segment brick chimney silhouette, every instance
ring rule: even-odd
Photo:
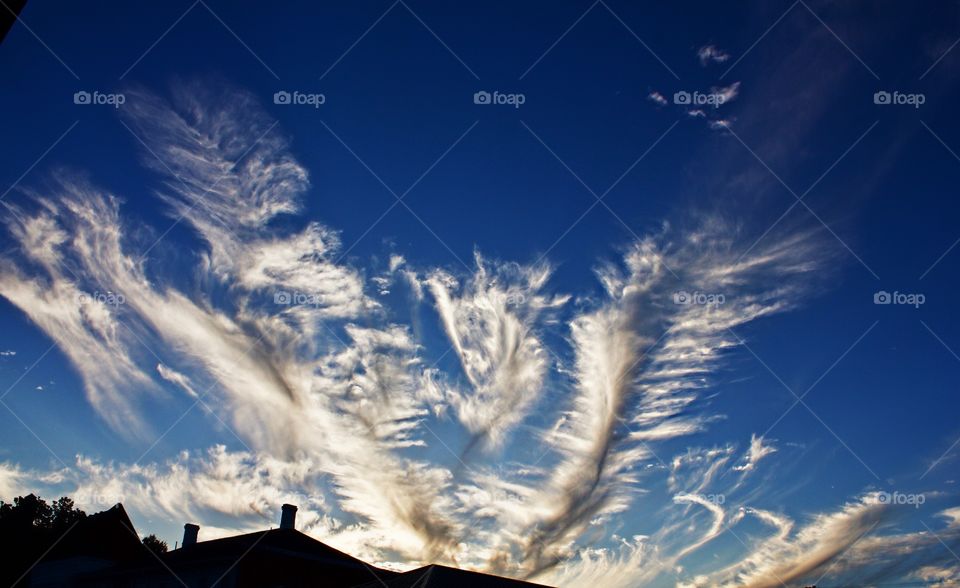
[[[182,548],[186,548],[197,544],[198,534],[200,528],[197,524],[188,523],[184,525],[184,533],[182,545]]]
[[[295,529],[295,525],[297,506],[289,504],[283,504],[280,525],[280,529]]]

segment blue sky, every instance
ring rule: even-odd
[[[894,582],[960,582],[956,375],[960,372],[954,277],[960,267],[954,186],[960,174],[960,127],[954,118],[960,10],[946,1],[921,12],[896,3],[768,2],[745,5],[594,2],[552,4],[372,2],[263,8],[205,1],[157,5],[30,3],[0,48],[5,81],[0,103],[9,116],[0,142],[4,219],[0,273],[0,490],[7,501],[18,493],[71,494],[90,512],[123,501],[141,531],[177,541],[184,521],[201,524],[201,539],[273,525],[281,501],[297,502],[304,532],[371,561],[404,567],[437,560],[561,585],[882,585]]]

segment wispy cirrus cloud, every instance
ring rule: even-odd
[[[733,469],[740,471],[750,471],[755,469],[760,460],[778,451],[773,445],[765,444],[763,437],[752,435],[750,443],[749,450],[742,463]]]
[[[522,495],[523,507],[506,511],[503,524],[525,539],[521,559],[533,573],[540,573],[568,557],[571,544],[591,526],[627,509],[635,497],[638,465],[659,459],[649,443],[689,435],[701,430],[710,419],[693,410],[700,391],[709,383],[709,373],[723,352],[738,345],[729,329],[790,307],[807,286],[806,276],[816,265],[816,244],[810,235],[798,235],[791,241],[739,260],[728,227],[714,221],[675,241],[666,234],[634,244],[626,253],[622,263],[602,266],[597,273],[608,297],[595,309],[578,316],[571,322],[571,345],[575,353],[573,397],[563,412],[563,422],[551,439],[560,459]]]
[[[94,260],[98,255],[108,255],[119,246],[118,205],[115,197],[101,194],[85,180],[69,181],[61,173],[53,183],[51,198],[34,194],[37,206],[32,213],[20,208],[18,214],[7,218],[7,227],[23,253],[22,266],[7,258],[0,265],[0,293],[20,309],[55,342],[82,376],[88,400],[114,427],[130,431],[147,430],[136,408],[136,400],[130,396],[130,387],[156,391],[150,379],[143,374],[131,352],[130,334],[119,321],[126,309],[102,299],[100,293],[117,289],[109,274],[117,270],[137,281],[143,280],[139,267],[129,260],[110,259],[104,267]]]
[[[711,89],[711,93],[716,96],[719,104],[726,104],[736,99],[739,94],[740,86],[740,82],[735,82],[727,86],[713,87]]]
[[[161,363],[156,366],[158,374],[161,378],[176,385],[185,391],[190,397],[198,398],[199,394],[194,389],[189,377]]]
[[[450,524],[432,520],[444,486],[442,471],[395,454],[396,448],[409,444],[411,422],[425,411],[412,405],[430,398],[419,384],[425,376],[405,329],[384,323],[374,330],[324,321],[376,316],[378,306],[366,296],[360,272],[332,260],[340,245],[335,233],[315,222],[293,232],[263,230],[276,215],[296,211],[307,173],[293,161],[261,111],[241,92],[218,98],[180,88],[172,103],[144,93],[131,110],[131,128],[142,134],[149,150],[144,155],[166,179],[161,198],[171,206],[171,217],[187,222],[202,240],[197,286],[189,295],[168,281],[147,279],[144,263],[130,248],[116,198],[70,175],[62,176],[50,198],[38,196],[39,211],[21,211],[26,224],[9,226],[27,261],[41,266],[37,278],[10,262],[0,276],[0,291],[57,341],[84,378],[92,404],[119,432],[139,431],[136,392],[159,389],[153,375],[183,383],[174,373],[193,372],[189,377],[220,399],[221,416],[247,443],[288,459],[310,451],[335,474],[333,482],[347,509],[388,529],[380,534],[407,550],[431,553]],[[123,294],[125,301],[119,308],[83,297],[80,281]],[[150,356],[156,348],[172,358],[156,373],[131,348]],[[309,303],[281,304],[277,292],[307,295]],[[217,114],[204,111],[200,96],[222,108]],[[228,296],[213,296],[224,287]]]
[[[178,85],[169,100],[143,90],[130,91],[124,121],[146,146],[142,159],[161,179],[156,195],[167,207],[171,222],[189,230],[190,251],[172,253],[182,271],[172,276],[158,254],[167,226],[137,231],[124,216],[122,200],[75,173],[61,172],[6,222],[17,252],[0,263],[0,292],[55,342],[81,376],[91,406],[122,435],[149,431],[140,400],[211,397],[210,408],[249,448],[238,452],[219,446],[150,463],[115,463],[85,456],[64,471],[30,472],[10,463],[0,472],[0,490],[13,491],[29,482],[72,486],[81,496],[115,495],[143,515],[201,522],[214,534],[262,527],[272,504],[296,500],[307,532],[370,561],[443,561],[566,584],[632,585],[666,575],[699,582],[682,568],[732,526],[751,516],[776,529],[772,538],[759,539],[740,562],[707,574],[705,582],[763,582],[779,573],[803,579],[829,563],[855,574],[851,553],[870,559],[904,540],[914,546],[918,573],[949,563],[928,553],[932,542],[915,534],[887,535],[886,548],[863,540],[852,548],[862,521],[874,521],[876,506],[861,498],[801,529],[784,515],[740,499],[722,504],[709,496],[739,492],[776,451],[772,441],[753,436],[745,451],[732,444],[661,457],[666,442],[696,435],[720,417],[703,400],[717,366],[741,345],[730,329],[797,306],[815,289],[825,254],[816,232],[780,232],[741,257],[744,244],[737,227],[712,217],[642,238],[595,272],[603,291],[578,303],[551,284],[551,265],[504,262],[477,255],[472,273],[414,266],[399,252],[389,255],[386,272],[368,280],[364,270],[342,260],[338,231],[300,216],[310,177],[272,120],[247,92]],[[423,361],[425,340],[383,300],[398,279],[432,316],[457,362],[449,372]],[[655,508],[664,523],[656,533],[623,538],[608,531],[616,514],[649,504],[647,480],[662,475],[670,496]],[[494,467],[490,460],[520,444],[544,448],[542,457],[521,462],[522,451]],[[457,445],[487,450],[454,454],[455,468],[435,456]],[[815,566],[803,558],[809,547],[824,555]],[[469,436],[447,442],[440,436],[454,428]],[[738,85],[720,89],[735,98]],[[912,572],[908,565],[887,574]]]
[[[754,542],[750,551],[742,559],[719,571],[697,578],[686,586],[746,586],[752,588],[770,588],[797,583],[816,583],[829,573],[831,583],[869,585],[907,576],[926,573],[933,566],[944,566],[955,571],[957,562],[950,552],[960,546],[960,528],[951,523],[935,532],[921,531],[881,534],[884,527],[894,521],[897,509],[879,499],[877,493],[866,493],[835,511],[816,515],[810,522],[794,531],[792,521],[776,514],[753,509],[745,511],[746,516],[754,516],[778,530],[772,536]]]
[[[462,286],[456,278],[446,272],[436,271],[426,281],[447,335],[460,360],[469,388],[465,393],[451,391],[450,401],[459,419],[475,437],[473,442],[492,447],[502,444],[509,432],[523,420],[540,394],[551,358],[537,335],[537,328],[557,321],[552,314],[569,300],[569,296],[552,296],[542,293],[551,274],[548,266],[526,267],[515,264],[493,264],[485,261],[479,253],[475,257],[477,270]]]
[[[748,494],[737,492],[749,474],[733,464],[749,459],[754,450],[749,447],[738,459],[735,446],[691,449],[671,461],[671,484],[674,508],[666,508],[654,534],[621,538],[611,547],[583,549],[537,578],[563,586],[596,583],[613,586],[670,585],[685,588],[713,586],[746,586],[757,588],[828,583],[840,585],[880,585],[900,579],[929,581],[949,586],[956,581],[960,566],[952,554],[960,540],[959,517],[955,507],[938,511],[928,527],[910,530],[900,528],[912,506],[896,505],[876,491],[865,492],[835,509],[813,514],[801,523],[781,512],[748,506]],[[732,541],[738,553],[705,566],[702,562],[694,564],[692,556],[724,537]],[[752,520],[761,523],[762,532],[746,524]]]

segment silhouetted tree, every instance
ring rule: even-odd
[[[5,528],[14,528],[21,531],[30,528],[58,531],[62,532],[79,520],[83,519],[86,515],[82,510],[76,509],[73,500],[67,497],[62,497],[55,501],[52,506],[41,498],[33,494],[23,497],[15,497],[13,504],[0,501],[0,524]]]
[[[20,585],[30,581],[22,576],[35,561],[48,551],[55,543],[73,525],[87,515],[76,507],[69,497],[62,497],[50,504],[34,494],[14,498],[12,503],[0,501],[0,552],[4,555],[5,565],[0,566],[0,584],[8,586],[16,582]]]
[[[52,510],[46,502],[33,494],[23,497],[15,497],[13,504],[0,502],[0,520],[7,526],[23,529],[30,527],[45,529],[50,528],[52,519]]]
[[[168,552],[168,547],[167,543],[159,539],[154,533],[143,538],[142,542],[146,548],[158,555]]]
[[[75,508],[74,501],[67,497],[62,497],[52,504],[52,517],[51,526],[53,530],[58,531],[65,530],[80,520],[86,517],[86,513],[79,509]]]

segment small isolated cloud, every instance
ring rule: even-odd
[[[16,356],[17,352],[13,350],[6,350],[4,351],[0,351],[0,357],[9,357]]]
[[[382,296],[389,295],[390,293],[390,286],[392,283],[392,278],[385,276],[377,276],[370,279],[376,285],[378,293]]]
[[[678,106],[689,118],[703,118],[711,130],[723,130],[729,128],[734,120],[730,118],[719,118],[719,108],[735,100],[739,95],[741,82],[737,81],[725,86],[712,86],[709,92],[698,90],[680,90],[674,93],[672,102]],[[660,106],[665,106],[670,102],[664,95],[657,91],[653,91],[647,96],[649,100]]]
[[[736,99],[739,94],[740,83],[739,81],[725,87],[715,87],[711,88],[711,92],[717,97],[717,106],[726,104]]]
[[[392,273],[398,269],[406,264],[405,258],[401,255],[397,254],[393,254],[390,258],[389,263],[389,271]]]
[[[700,48],[697,53],[701,65],[705,67],[711,63],[722,63],[728,60],[730,56],[729,54],[713,45],[707,45]]]
[[[380,275],[372,277],[371,281],[375,287],[379,295],[384,296],[391,294],[391,288],[398,273],[405,273],[406,260],[404,256],[397,254],[391,254],[389,258],[388,269]]]
[[[659,105],[664,105],[668,102],[665,96],[664,96],[659,92],[653,91],[648,95],[648,99],[654,102]]]
[[[777,451],[773,445],[766,445],[762,436],[751,435],[751,442],[743,463],[733,468],[737,471],[749,471],[753,470],[761,459]]]
[[[710,120],[709,125],[710,129],[715,130],[725,130],[732,126],[732,120],[728,119],[718,119],[716,120]]]

